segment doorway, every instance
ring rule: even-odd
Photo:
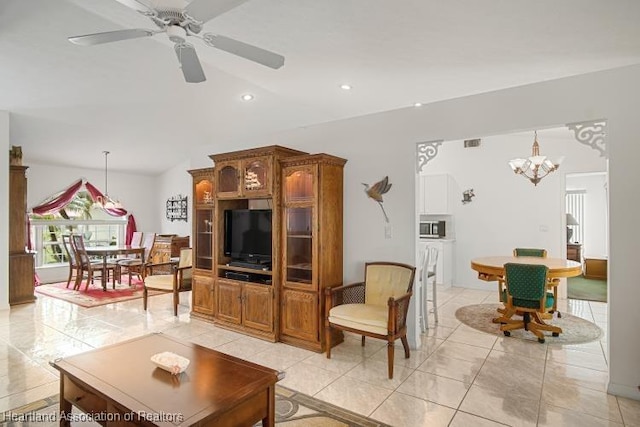
[[[571,259],[571,255],[575,256],[575,260],[583,264],[583,275],[567,280],[567,298],[607,303],[608,236],[608,185],[606,171],[596,172],[567,174],[565,182],[565,199],[567,226],[567,257]]]

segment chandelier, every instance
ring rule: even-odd
[[[108,155],[111,153],[108,151],[103,151],[105,158],[105,182],[104,189],[105,191],[103,196],[97,196],[94,204],[105,209],[121,209],[122,205],[119,201],[111,199],[108,193]]]
[[[539,144],[537,140],[537,132],[536,130],[532,150],[532,155],[526,159],[518,158],[510,160],[509,164],[515,173],[523,176],[531,181],[535,186],[546,176],[550,173],[555,171],[560,167],[561,158],[555,164],[545,156],[541,156],[539,153]]]

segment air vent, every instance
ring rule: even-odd
[[[481,143],[481,139],[470,139],[468,140],[464,140],[464,147],[467,148],[479,147]]]

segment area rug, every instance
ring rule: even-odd
[[[67,281],[63,282],[37,286],[35,292],[54,298],[66,301],[83,307],[88,308],[124,301],[142,298],[143,294],[142,282],[135,279],[132,280],[132,287],[127,282],[127,278],[123,278],[123,283],[117,284],[114,290],[111,283],[109,283],[105,292],[101,285],[100,280],[96,280],[86,291],[84,282],[78,291],[73,290],[73,281],[66,289]],[[149,291],[149,296],[157,295],[163,292],[153,291]]]
[[[292,390],[276,385],[276,426],[285,427],[390,427],[388,425],[349,411]],[[14,420],[31,421],[42,427],[58,425],[59,405],[59,396],[55,395],[9,411],[0,415],[0,425],[10,420],[5,417],[10,417]],[[262,426],[259,422],[256,426]]]
[[[588,279],[583,276],[579,276],[575,277],[567,278],[567,288],[568,298],[574,299],[594,301],[603,302],[607,302],[607,281],[599,279]]]
[[[576,344],[590,342],[599,339],[602,335],[602,330],[595,324],[584,319],[566,313],[562,313],[562,317],[558,318],[554,315],[554,319],[544,320],[548,323],[561,327],[563,331],[558,337],[553,337],[549,332],[545,342],[549,344]],[[497,309],[504,306],[500,304],[478,304],[461,307],[455,313],[456,318],[466,325],[475,329],[485,332],[497,335],[504,336],[499,324],[492,323],[492,319],[498,316]],[[523,329],[511,330],[511,337],[515,337],[523,339],[537,342],[537,337],[533,334]]]

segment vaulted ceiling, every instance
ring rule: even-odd
[[[413,108],[414,102],[426,103],[547,80],[640,63],[640,2],[634,0],[603,1],[599,0],[454,0],[251,0],[207,22],[203,31],[224,35],[282,54],[286,59],[284,67],[277,71],[210,47],[198,40],[193,41],[208,80],[197,84],[185,83],[171,43],[163,33],[151,37],[87,47],[70,44],[66,37],[126,28],[155,28],[149,19],[115,0],[0,0],[0,109],[11,112],[11,144],[22,145],[26,162],[98,168],[103,166],[102,150],[110,150],[110,169],[156,174],[187,158],[190,147],[247,141],[277,131],[401,108]],[[188,3],[182,0],[146,0],[158,5],[182,7]],[[256,96],[250,103],[240,100],[246,92]],[[347,92],[339,87],[346,82],[353,87]]]

